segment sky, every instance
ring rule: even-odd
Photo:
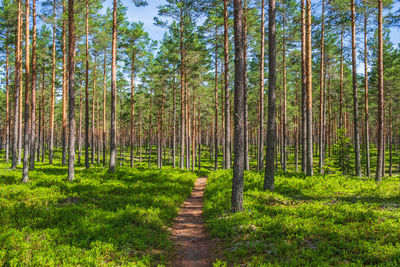
[[[135,21],[140,21],[144,23],[144,30],[149,33],[150,38],[154,40],[161,40],[166,30],[158,26],[154,25],[154,19],[152,19],[158,15],[158,9],[157,7],[161,5],[166,4],[166,0],[148,0],[148,5],[143,7],[135,7],[132,0],[122,0],[123,6],[128,7],[127,14],[128,19],[130,22]],[[104,4],[105,8],[112,7],[112,1],[106,0]]]

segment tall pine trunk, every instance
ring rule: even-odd
[[[302,154],[302,161],[301,168],[303,173],[307,173],[307,132],[307,90],[306,83],[307,85],[306,68],[306,27],[306,22],[305,0],[301,0],[301,69],[302,87],[301,85],[302,91],[302,98],[301,111],[302,115],[301,132]]]
[[[86,10],[85,14],[86,28],[85,34],[86,32],[86,41],[85,56],[85,60],[86,64],[85,65],[85,167],[89,169],[89,94],[88,90],[89,86],[89,36],[88,38],[89,32],[89,0],[86,0]]]
[[[16,35],[15,56],[15,86],[14,93],[15,91],[14,100],[14,126],[13,133],[12,156],[12,164],[11,169],[16,169],[17,164],[18,150],[18,144],[19,114],[20,110],[19,109],[19,100],[21,97],[19,87],[20,89],[21,75],[20,66],[22,65],[20,56],[21,52],[21,33],[20,35],[21,27],[21,0],[17,0],[18,9],[17,14],[17,31]]]
[[[25,63],[25,110],[24,133],[24,139],[23,143],[24,151],[23,163],[22,182],[29,182],[28,172],[29,168],[29,146],[30,124],[30,98],[29,94],[30,70],[30,30],[29,26],[30,26],[29,20],[30,8],[29,0],[26,0],[25,23],[25,38],[26,42],[25,47],[25,56],[26,54]]]
[[[377,119],[378,123],[377,140],[378,145],[377,158],[377,164],[375,178],[377,181],[381,181],[382,177],[384,173],[384,116],[384,97],[383,64],[383,21],[382,17],[383,7],[383,0],[378,0],[378,49],[377,53],[378,59],[378,105],[378,115]]]
[[[54,119],[55,113],[54,115],[55,99],[55,86],[56,64],[56,2],[57,1],[53,0],[53,36],[52,57],[52,83],[51,87],[50,106],[50,130],[49,151],[49,164],[51,165],[53,162],[53,157],[54,135]]]
[[[361,168],[359,136],[358,121],[358,103],[357,82],[356,49],[355,14],[355,0],[351,0],[351,15],[352,37],[352,76],[353,86],[353,112],[354,142],[355,164],[355,172],[356,176],[361,177]]]
[[[260,74],[259,83],[259,126],[258,141],[259,139],[258,146],[258,161],[257,168],[259,171],[263,169],[264,157],[263,159],[264,150],[263,152],[264,146],[264,60],[265,38],[265,29],[264,20],[265,16],[264,11],[264,0],[261,0],[261,23],[260,30],[261,34],[260,55],[260,59],[259,76]]]
[[[243,28],[243,15],[242,0],[234,0],[234,31],[235,53],[235,60],[234,101],[234,134],[235,138],[234,151],[234,157],[233,176],[232,189],[231,206],[232,212],[239,212],[243,210],[244,172],[244,122],[245,124],[244,117],[244,98],[245,90],[244,85],[245,83],[244,78],[245,60]]]
[[[65,8],[65,4],[63,0],[63,8],[62,31],[62,48],[63,56],[62,60],[63,72],[62,93],[63,91],[62,102],[62,134],[61,138],[62,146],[62,165],[66,165],[67,149],[67,127],[66,123],[67,117],[67,103],[68,99],[67,94],[68,94],[67,89],[67,73],[66,68],[67,70],[66,61],[66,28],[65,13],[66,15]]]
[[[111,114],[110,119],[111,123],[110,132],[110,162],[109,171],[114,172],[116,164],[116,59],[117,37],[117,0],[113,0],[113,16],[112,39],[112,53],[111,76]]]
[[[274,163],[276,136],[276,78],[276,18],[275,20],[276,12],[276,0],[269,0],[269,22],[268,45],[268,58],[269,56],[268,65],[269,70],[268,75],[268,113],[267,144],[266,161],[264,183],[264,190],[274,191],[274,175],[275,174]]]
[[[320,52],[321,56],[320,69],[320,105],[319,109],[320,113],[319,132],[319,173],[322,174],[324,173],[325,151],[325,140],[324,133],[325,129],[324,106],[324,96],[325,74],[324,70],[325,64],[325,47],[324,49],[325,43],[324,37],[325,29],[325,21],[324,23],[325,15],[325,1],[323,0],[322,3],[321,27],[321,48]]]
[[[313,133],[312,122],[313,124],[312,117],[312,41],[311,36],[312,38],[311,27],[312,23],[311,6],[311,0],[307,0],[306,3],[306,52],[307,86],[307,176],[313,176]]]
[[[231,137],[230,133],[231,128],[230,123],[230,105],[229,82],[229,50],[228,27],[228,0],[224,0],[224,78],[225,100],[225,168],[230,170],[231,160],[230,145]]]
[[[68,83],[69,105],[69,144],[68,167],[68,178],[71,182],[74,178],[74,173],[75,151],[75,36],[74,13],[74,0],[68,0],[68,17],[69,27],[68,64],[68,70],[69,76]]]
[[[370,140],[369,134],[369,130],[368,97],[368,54],[367,33],[367,9],[365,10],[364,25],[364,72],[365,76],[364,78],[365,88],[364,86],[365,92],[365,125],[364,129],[365,133],[365,140],[366,166],[366,174],[368,177],[371,175],[370,170],[370,159],[369,138]]]

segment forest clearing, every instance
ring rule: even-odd
[[[400,2],[396,0],[115,0],[0,0],[0,266],[344,266],[400,266],[400,24]]]

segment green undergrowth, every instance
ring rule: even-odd
[[[284,266],[377,265],[394,266],[400,264],[400,177],[385,178],[380,184],[371,179],[366,179],[337,175],[307,177],[293,173],[277,175],[275,192],[263,192],[263,173],[247,172],[245,176],[244,211],[236,214],[229,213],[230,205],[232,171],[220,171],[210,173],[205,194],[204,217],[213,237],[219,237],[224,243],[224,258],[228,263],[243,264],[250,266]]]
[[[14,171],[8,170],[9,166],[1,162],[0,167],[0,266],[58,266],[95,266],[104,265],[145,266],[168,263],[173,247],[168,229],[177,213],[181,204],[190,194],[196,177],[194,173],[166,168],[162,170],[141,168],[137,169],[121,168],[112,174],[102,167],[92,167],[86,171],[83,167],[76,168],[76,180],[68,183],[66,167],[56,164],[52,166],[39,164],[35,171],[30,171],[30,182],[26,184],[21,183],[21,168]]]

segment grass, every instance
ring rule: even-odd
[[[308,177],[293,173],[276,176],[276,192],[266,192],[262,191],[263,173],[247,172],[245,176],[244,213],[229,214],[232,172],[221,170],[210,174],[205,194],[205,220],[213,236],[220,238],[224,244],[224,257],[227,262],[252,266],[282,266],[377,265],[394,266],[400,264],[400,177],[385,178],[380,184],[371,179],[361,179],[349,176],[335,175]]]
[[[86,171],[83,167],[76,167],[76,180],[68,183],[66,168],[57,163],[52,166],[44,164],[37,164],[36,170],[29,173],[30,180],[28,184],[21,183],[21,170],[11,171],[9,165],[2,162],[0,168],[0,265],[10,266],[29,265],[33,266],[54,265],[74,266],[78,265],[91,266],[105,265],[144,266],[167,263],[174,247],[168,230],[181,204],[190,194],[197,174],[186,171],[174,170],[168,167],[162,170],[138,168],[119,168],[113,175],[101,167],[92,167]]]

